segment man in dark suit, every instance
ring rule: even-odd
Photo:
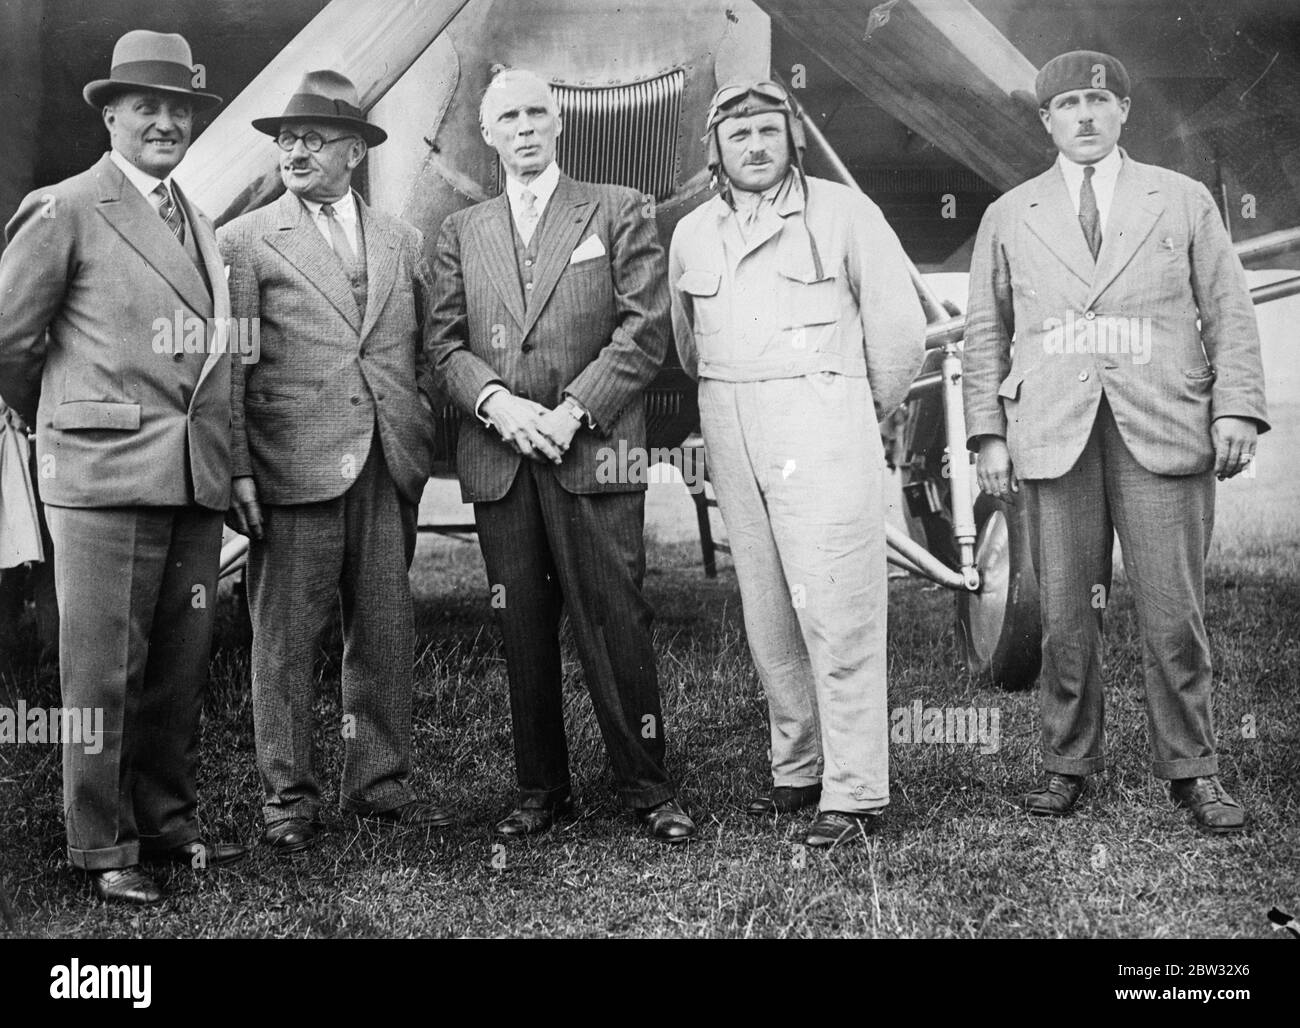
[[[561,124],[556,100],[545,82],[530,72],[508,69],[490,83],[479,112],[484,138],[498,152],[507,176],[503,195],[445,219],[436,249],[432,350],[436,378],[463,412],[457,458],[463,498],[474,503],[481,548],[501,621],[510,687],[520,804],[495,829],[506,838],[546,831],[572,804],[563,715],[559,621],[562,602],[568,609],[592,702],[622,797],[654,837],[673,844],[693,837],[696,825],[678,803],[664,763],[664,730],[650,628],[652,613],[642,594],[644,483],[600,480],[601,451],[645,448],[644,392],[663,360],[668,332],[663,253],[642,196],[626,188],[574,182],[553,162]]]
[[[53,542],[60,623],[60,677],[64,709],[103,710],[102,748],[63,741],[64,804],[70,861],[91,875],[96,892],[107,901],[156,904],[163,893],[138,862],[166,859],[202,867],[244,856],[243,847],[204,843],[196,817],[195,768],[216,598],[222,518],[229,502],[229,358],[214,327],[229,315],[224,273],[211,224],[170,178],[190,144],[194,109],[219,105],[220,98],[193,90],[191,49],[181,36],[137,31],[123,35],[114,48],[110,77],[86,85],[84,99],[103,114],[113,149],[87,171],[27,197],[7,228],[8,246],[0,263],[0,395],[36,428],[38,484]]]
[[[452,815],[415,797],[410,784],[414,645],[413,609],[407,573],[415,548],[417,506],[430,469],[434,430],[423,349],[423,324],[430,279],[418,230],[367,206],[350,187],[352,172],[386,133],[366,120],[351,80],[331,70],[308,72],[281,116],[256,119],[253,126],[277,139],[286,191],[282,198],[223,227],[219,238],[230,267],[231,308],[238,318],[260,319],[260,361],[234,370],[232,396],[235,513],[239,529],[249,535],[249,600],[253,623],[252,676],[257,753],[264,790],[265,844],[284,855],[301,852],[315,841],[321,797],[312,762],[315,651],[332,606],[341,597],[344,649],[341,687],[344,755],[339,805],[346,813],[404,825],[442,828]]]
[[[1056,57],[1041,69],[1036,83],[1042,121],[1060,153],[1052,169],[1002,196],[986,212],[973,253],[964,365],[965,417],[982,489],[1007,501],[1027,501],[1044,628],[1041,711],[1046,784],[1020,798],[1030,814],[1061,815],[1073,809],[1088,775],[1103,769],[1101,617],[1110,588],[1113,536],[1118,533],[1143,635],[1146,702],[1155,776],[1170,780],[1171,797],[1205,830],[1219,835],[1243,829],[1245,813],[1219,782],[1211,708],[1212,672],[1204,621],[1204,563],[1213,523],[1215,480],[1231,477],[1246,467],[1267,424],[1257,326],[1243,272],[1207,188],[1187,177],[1133,160],[1116,146],[1129,109],[1129,78],[1120,61],[1104,53],[1077,51]]]

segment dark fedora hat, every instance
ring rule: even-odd
[[[283,123],[311,121],[353,129],[370,146],[376,146],[387,140],[386,132],[366,120],[366,113],[359,107],[357,90],[351,80],[336,71],[318,70],[306,74],[280,116],[254,119],[252,123],[254,128],[273,137],[278,136]]]
[[[197,107],[214,108],[223,102],[219,96],[194,89],[192,85],[194,70],[190,47],[184,36],[143,30],[134,30],[123,35],[114,46],[109,78],[92,81],[83,88],[83,97],[91,107],[102,108],[115,96],[123,92],[148,91],[188,99]]]

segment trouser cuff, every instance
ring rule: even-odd
[[[68,846],[67,851],[68,857],[73,866],[86,871],[96,871],[123,868],[138,864],[140,848],[138,842],[131,842],[123,845],[94,850],[78,849]]]
[[[1045,772],[1082,777],[1101,772],[1105,769],[1104,757],[1071,758],[1045,753],[1043,757],[1043,765]]]
[[[1199,777],[1212,777],[1218,774],[1217,754],[1206,757],[1188,758],[1170,761],[1154,761],[1153,766],[1153,774],[1158,778],[1170,780]]]
[[[156,853],[172,849],[200,839],[201,833],[196,822],[190,823],[159,835],[147,835],[141,834],[139,838],[139,848],[142,853]]]
[[[620,796],[626,806],[634,809],[643,810],[651,808],[673,799],[676,794],[675,788],[670,784],[664,784],[645,789],[633,790],[619,789]]]

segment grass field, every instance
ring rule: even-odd
[[[476,545],[423,537],[413,578],[417,602],[416,782],[421,791],[457,809],[461,826],[443,834],[361,827],[332,813],[324,843],[297,863],[258,853],[233,869],[163,871],[169,902],[147,912],[99,906],[64,860],[57,747],[6,747],[0,754],[0,870],[17,918],[8,935],[45,937],[630,936],[1108,937],[1267,936],[1270,906],[1300,912],[1297,664],[1300,660],[1300,551],[1295,526],[1255,543],[1232,523],[1291,498],[1295,483],[1261,474],[1256,481],[1221,486],[1219,540],[1207,590],[1223,778],[1253,816],[1253,829],[1241,839],[1213,840],[1197,834],[1150,773],[1133,605],[1121,579],[1108,612],[1108,772],[1096,777],[1075,818],[1032,821],[1007,801],[1039,776],[1035,698],[975,687],[960,669],[952,635],[952,596],[912,579],[891,584],[891,706],[977,706],[999,710],[1001,747],[988,755],[960,745],[900,744],[892,747],[892,803],[883,832],[867,845],[824,854],[799,847],[807,816],[756,824],[737,809],[766,776],[765,704],[745,645],[735,578],[727,565],[714,582],[701,576],[695,544],[676,536],[651,542],[647,591],[654,604],[671,767],[702,829],[699,843],[675,850],[641,837],[617,800],[571,646],[566,663],[569,724],[579,818],[539,840],[494,849],[489,826],[512,805],[513,770],[505,676]],[[226,597],[207,706],[200,786],[205,824],[215,837],[253,842],[259,827],[245,636]],[[338,638],[332,632],[319,655],[318,733],[323,782],[333,796],[339,771]],[[3,691],[35,703],[57,703],[57,683],[29,636],[10,641],[16,670]],[[1239,725],[1253,714],[1256,737],[1245,739]]]
[[[640,837],[617,799],[571,645],[566,656],[569,733],[579,817],[541,839],[495,849],[489,828],[513,803],[513,764],[505,674],[476,545],[423,537],[412,576],[417,605],[415,776],[420,791],[456,808],[461,826],[444,834],[370,829],[332,814],[324,843],[298,863],[260,853],[228,870],[163,872],[170,900],[147,912],[101,906],[64,858],[58,749],[50,746],[0,746],[0,878],[12,901],[12,927],[0,920],[0,937],[696,936],[701,937],[1268,937],[1270,906],[1300,915],[1300,479],[1300,366],[1293,339],[1300,298],[1259,308],[1273,431],[1261,438],[1257,474],[1220,485],[1207,591],[1222,778],[1254,819],[1249,833],[1228,841],[1201,837],[1150,774],[1135,613],[1121,573],[1107,610],[1107,772],[1095,777],[1074,818],[1032,821],[1008,801],[1040,778],[1035,696],[977,688],[961,669],[953,639],[953,597],[913,579],[890,584],[890,707],[996,707],[1001,735],[997,752],[935,744],[896,744],[891,749],[892,802],[882,833],[867,845],[824,854],[800,848],[806,815],[755,824],[738,809],[767,776],[765,706],[743,635],[735,577],[726,563],[712,582],[700,573],[691,506],[680,486],[650,489],[647,593],[654,605],[670,765],[702,830],[699,843],[674,850]],[[245,635],[228,595],[224,597],[200,765],[201,812],[211,836],[253,842],[260,828]],[[3,642],[11,668],[0,674],[0,704],[57,704],[57,681],[30,632]],[[340,644],[336,631],[322,645],[317,726],[322,783],[335,796],[340,762],[338,687]]]

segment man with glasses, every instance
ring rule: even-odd
[[[899,242],[873,202],[849,187],[804,175],[802,165],[803,129],[785,89],[764,81],[725,87],[714,96],[705,138],[719,195],[683,218],[675,231],[668,260],[674,331],[683,369],[699,380],[699,406],[709,468],[735,561],[749,645],[769,702],[772,781],[747,807],[753,816],[772,816],[820,803],[819,815],[803,841],[821,848],[860,839],[873,828],[889,799],[886,682],[886,587],[882,449],[877,423],[900,404],[922,357],[925,322]]]
[[[443,827],[451,814],[416,798],[410,783],[414,624],[407,572],[415,547],[417,506],[431,466],[434,424],[423,350],[424,312],[430,281],[418,230],[366,206],[351,189],[351,174],[386,133],[366,120],[352,82],[332,70],[308,72],[281,116],[254,119],[253,126],[276,139],[286,191],[281,200],[227,224],[218,236],[230,268],[231,311],[236,318],[260,319],[260,360],[232,371],[233,521],[249,537],[249,600],[253,623],[252,680],[256,745],[264,792],[265,844],[278,853],[295,854],[314,844],[322,799],[313,768],[313,667],[317,641],[339,596],[344,643],[341,691],[344,758],[338,806],[347,814],[405,825]]]

